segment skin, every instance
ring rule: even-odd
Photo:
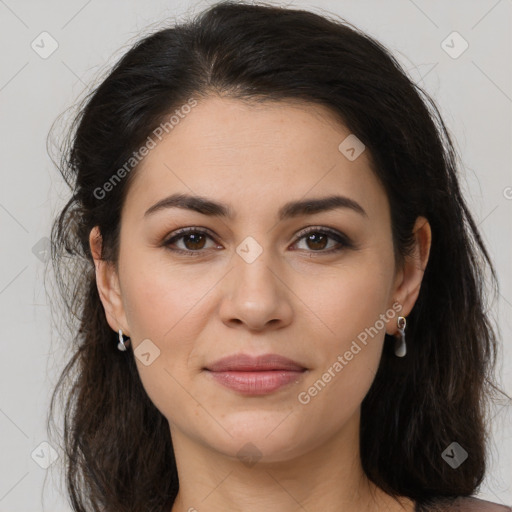
[[[251,105],[239,100],[213,96],[203,100],[147,155],[137,170],[122,210],[118,269],[100,259],[101,241],[96,228],[91,231],[90,243],[95,262],[98,288],[110,327],[130,337],[133,351],[148,338],[161,352],[148,366],[135,357],[141,380],[149,397],[169,422],[181,487],[172,512],[199,511],[289,512],[298,510],[349,511],[413,511],[413,502],[407,499],[393,500],[365,477],[359,455],[360,405],[372,382],[379,364],[385,333],[397,334],[397,314],[385,320],[383,328],[305,405],[298,400],[298,394],[309,389],[350,347],[352,342],[398,302],[406,318],[417,299],[431,246],[431,230],[426,219],[419,217],[414,227],[416,250],[402,268],[395,268],[388,198],[371,170],[368,149],[352,162],[337,149],[350,132],[323,106],[285,102]],[[223,356],[241,352],[253,354],[277,353],[298,361],[309,370],[296,381],[265,396],[245,396],[212,381],[202,368]],[[181,208],[164,209],[144,218],[144,212],[157,201],[175,192],[204,196],[229,205],[236,214],[234,219],[212,217]],[[277,211],[287,201],[328,196],[337,193],[357,201],[367,213],[367,217],[345,207],[278,222]],[[325,251],[340,245],[335,239],[309,241],[296,235],[308,226],[329,227],[349,237],[356,246],[330,254]],[[190,226],[210,230],[213,238],[176,240],[172,247],[201,254],[189,256],[176,254],[163,244],[177,229]],[[264,251],[250,264],[235,251],[248,235],[254,238]],[[236,455],[248,442],[260,458],[251,466]]]

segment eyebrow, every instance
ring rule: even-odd
[[[367,213],[359,203],[345,196],[337,195],[332,195],[321,198],[315,198],[288,202],[281,207],[278,212],[278,218],[280,221],[304,215],[309,215],[341,208],[350,209],[365,217],[368,217]],[[159,201],[149,208],[144,215],[144,219],[155,213],[162,210],[172,208],[179,208],[194,211],[204,215],[232,219],[235,217],[234,212],[229,205],[224,204],[205,197],[177,193],[169,196]]]

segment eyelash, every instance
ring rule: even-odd
[[[298,233],[297,237],[293,244],[294,245],[311,233],[327,235],[330,238],[338,242],[342,247],[327,250],[307,251],[309,252],[323,254],[331,254],[339,252],[344,249],[349,249],[355,247],[348,237],[332,229],[318,226],[313,226]],[[199,256],[205,251],[201,249],[196,251],[179,249],[168,247],[173,243],[187,235],[192,233],[205,235],[215,241],[212,235],[206,230],[194,227],[189,227],[178,230],[172,236],[162,243],[167,249],[175,253],[193,257],[195,256]]]

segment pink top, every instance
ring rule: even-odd
[[[454,500],[448,500],[441,504],[426,506],[416,506],[415,511],[418,512],[512,512],[512,507],[491,502],[472,497],[460,497]]]

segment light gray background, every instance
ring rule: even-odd
[[[46,471],[33,460],[48,458],[45,423],[50,393],[67,356],[51,325],[49,309],[43,287],[44,240],[49,234],[50,221],[69,195],[46,152],[46,136],[56,117],[83,96],[85,86],[108,68],[143,33],[164,25],[165,18],[194,13],[213,2],[118,0],[23,1],[0,0],[0,120],[1,165],[0,218],[1,235],[0,298],[2,356],[0,360],[1,397],[0,404],[0,511],[69,511],[56,463]],[[503,342],[498,370],[504,390],[512,394],[512,239],[511,112],[512,108],[511,33],[512,0],[410,0],[376,1],[336,0],[296,1],[286,4],[314,10],[335,12],[377,38],[392,50],[411,76],[434,97],[463,159],[462,186],[498,270],[502,293],[492,310],[499,323]],[[512,408],[497,404],[492,424],[491,465],[479,497],[512,505]],[[440,44],[455,30],[470,44],[467,50],[456,59],[448,55]],[[56,51],[44,60],[30,45],[45,30],[59,43]],[[457,51],[461,43],[448,41]]]

